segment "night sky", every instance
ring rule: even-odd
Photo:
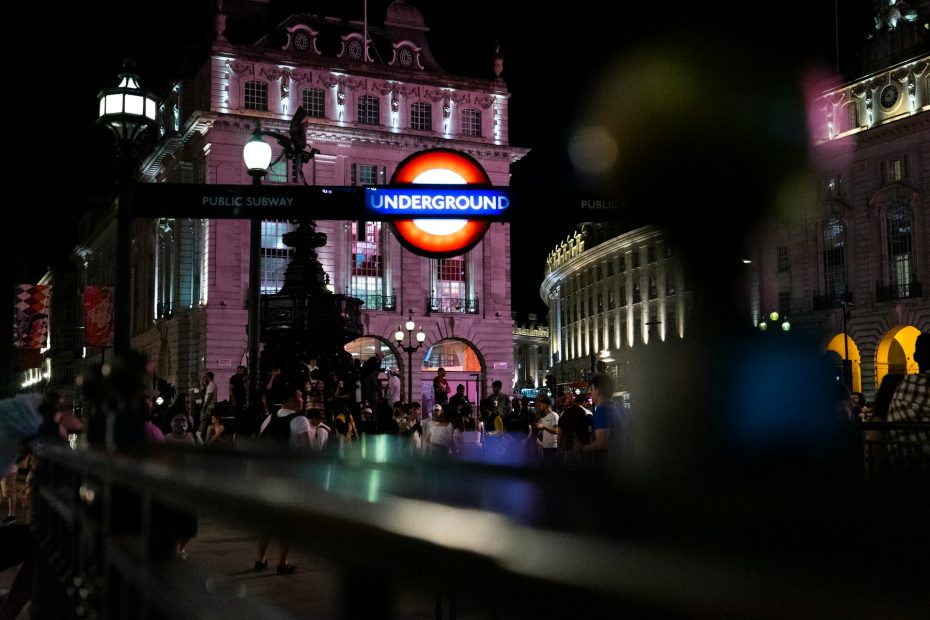
[[[615,58],[660,38],[669,40],[711,30],[709,47],[743,36],[789,63],[801,64],[801,58],[821,58],[829,68],[834,66],[834,1],[818,0],[801,11],[772,7],[745,9],[746,3],[698,3],[682,12],[665,5],[610,7],[588,0],[574,1],[555,11],[538,10],[538,4],[475,0],[466,4],[413,1],[425,15],[431,51],[447,72],[489,78],[495,39],[500,39],[511,100],[510,143],[532,149],[530,155],[513,167],[512,185],[520,187],[584,189],[586,181],[574,171],[566,150],[581,109],[588,104],[591,87]],[[26,145],[22,170],[6,171],[9,179],[30,191],[23,200],[8,200],[4,250],[4,291],[17,282],[36,282],[47,266],[66,259],[77,238],[76,224],[89,196],[106,192],[113,182],[110,156],[112,139],[107,131],[95,126],[97,90],[115,84],[123,57],[134,57],[143,87],[160,94],[177,71],[186,52],[212,33],[211,0],[165,0],[151,3],[122,2],[117,10],[107,10],[108,3],[63,3],[47,14],[43,3],[19,4],[7,23],[20,23],[31,38],[31,46],[22,50],[23,60],[8,78],[14,84],[22,81],[19,104],[8,94],[15,143]],[[546,255],[573,227],[547,221],[538,205],[523,205],[513,225],[513,308],[523,312],[545,312],[537,294]],[[363,2],[324,2],[272,0],[269,9],[278,18],[292,12],[307,12],[361,19]],[[865,22],[846,5],[840,17],[841,49],[857,50],[857,27]],[[388,0],[369,1],[370,22],[381,25]],[[720,85],[707,84],[709,101],[730,78],[722,75]],[[761,10],[771,13],[761,20],[743,14]],[[854,58],[844,51],[840,60],[845,68]]]

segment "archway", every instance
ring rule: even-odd
[[[858,348],[854,340],[847,335],[846,340],[848,344],[848,353],[851,364],[852,372],[852,391],[862,392],[861,367],[861,356]],[[838,356],[837,360],[839,376],[842,377],[842,362],[845,358],[846,352],[846,346],[844,343],[844,333],[839,333],[826,345],[826,350],[834,352]]]
[[[885,375],[889,373],[907,374],[918,373],[918,364],[913,360],[913,354],[916,344],[916,340],[921,332],[913,326],[895,326],[888,331],[879,343],[876,353],[876,385],[880,385]]]
[[[432,393],[431,383],[436,371],[441,367],[446,370],[448,380],[454,392],[458,384],[464,384],[468,400],[475,406],[483,396],[483,376],[486,370],[486,366],[480,351],[470,343],[463,340],[453,339],[444,339],[430,346],[425,355],[420,369],[425,373],[423,393],[428,395]]]
[[[381,367],[386,370],[393,368],[400,368],[394,348],[385,340],[376,336],[363,336],[344,345],[344,350],[351,354],[354,360],[359,360],[362,364],[377,352],[381,352],[385,355]],[[383,373],[378,376],[382,382],[387,379]]]

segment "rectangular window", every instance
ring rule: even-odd
[[[464,108],[461,113],[461,123],[462,121],[461,133],[466,136],[479,137],[482,135],[481,120],[481,113],[479,110],[471,108]]]
[[[649,245],[647,248],[648,259],[648,263],[653,263],[657,261],[657,253],[655,245]]]
[[[626,285],[622,284],[620,288],[620,292],[619,305],[622,307],[627,305]]]
[[[245,83],[244,94],[244,105],[245,109],[264,111],[268,111],[268,98],[267,85],[264,81],[252,80]]]
[[[904,181],[907,177],[907,157],[884,161],[882,167],[882,180],[883,184]]]
[[[789,255],[787,246],[778,246],[776,253],[777,273],[785,272],[789,270]]]
[[[626,270],[626,265],[625,256],[621,256],[620,258],[619,256],[619,272],[623,274]]]
[[[778,294],[778,307],[783,317],[789,317],[791,310],[791,291],[780,291]]]
[[[381,250],[381,233],[382,223],[378,221],[372,222],[351,222],[351,229],[352,240],[351,295],[364,300],[366,309],[380,310],[384,308],[383,271],[383,264]]]
[[[280,221],[263,221],[261,227],[261,258],[260,262],[261,294],[276,294],[284,284],[284,273],[292,253],[292,249],[284,245],[281,238],[284,234],[297,228],[285,220]]]
[[[350,170],[351,172],[350,185],[355,186],[364,186],[385,185],[386,170],[384,166],[379,166],[368,164],[352,164]]]
[[[378,98],[370,95],[363,95],[358,99],[357,120],[358,124],[375,125],[380,125],[380,102]]]
[[[269,167],[267,179],[269,183],[279,183],[281,184],[288,183],[288,160],[282,160],[273,164]]]
[[[411,107],[411,111],[410,124],[412,129],[422,131],[432,131],[432,118],[431,105],[423,102],[414,102]]]
[[[303,91],[303,106],[310,117],[319,118],[325,118],[325,94],[323,89],[312,88],[308,88]]]
[[[436,260],[436,279],[434,289],[434,296],[430,307],[440,312],[472,312],[467,298],[465,264],[465,255]]]
[[[632,251],[632,268],[635,269],[640,267],[641,263],[641,258],[640,249],[638,248]]]

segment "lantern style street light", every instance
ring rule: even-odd
[[[421,327],[417,329],[415,336],[416,346],[413,347],[415,322],[413,321],[411,312],[405,324],[407,341],[408,343],[405,347],[404,342],[405,334],[399,325],[394,336],[397,346],[407,353],[408,358],[407,373],[407,403],[412,402],[412,357],[413,353],[421,348],[425,340],[426,336]]]
[[[120,355],[130,350],[131,303],[131,258],[132,184],[136,171],[137,143],[146,130],[158,126],[157,116],[158,102],[155,96],[142,89],[134,72],[134,62],[126,60],[117,86],[101,90],[97,95],[99,107],[97,123],[111,130],[116,138],[119,193],[117,208],[115,301],[113,314],[114,352]]]

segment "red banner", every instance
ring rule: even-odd
[[[47,344],[48,322],[48,305],[50,293],[50,287],[46,285],[19,284],[15,290],[14,325],[13,346],[19,348],[44,348]]]
[[[103,347],[112,346],[113,300],[113,287],[93,286],[85,286],[83,298],[84,316],[84,346],[93,347]]]

